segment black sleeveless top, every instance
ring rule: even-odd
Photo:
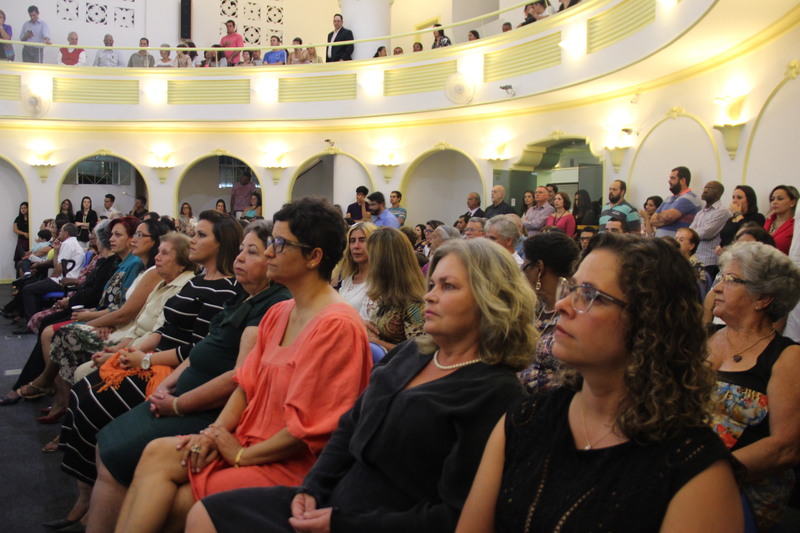
[[[669,440],[644,445],[630,441],[613,447],[594,450],[577,450],[568,423],[568,408],[574,392],[563,388],[537,394],[519,401],[509,410],[506,420],[506,458],[496,510],[496,533],[561,532],[589,533],[634,531],[638,533],[658,532],[670,500],[684,484],[718,460],[731,457],[722,442],[709,427],[688,428]]]

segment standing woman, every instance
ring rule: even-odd
[[[651,221],[652,216],[663,202],[661,197],[656,195],[648,197],[645,202],[642,209],[639,210],[639,214],[642,222],[640,230],[642,236],[647,236],[651,237],[655,236],[655,228],[652,226]]]
[[[569,211],[571,204],[567,194],[563,192],[559,192],[555,194],[553,203],[555,210],[553,214],[549,215],[545,222],[545,226],[554,226],[562,230],[569,237],[574,237],[576,226],[576,221],[573,215]]]
[[[530,220],[534,213],[533,208],[535,204],[534,195],[533,191],[529,190],[525,190],[523,196],[523,211],[522,213],[523,225],[526,220]]]
[[[771,214],[765,222],[764,227],[775,240],[777,248],[783,253],[788,255],[794,231],[794,219],[796,207],[798,200],[798,191],[794,186],[784,185],[779,185],[770,192]]]
[[[451,42],[450,38],[445,35],[443,30],[436,29],[442,26],[439,24],[434,24],[434,28],[435,28],[433,32],[434,40],[432,47],[434,49],[442,47],[450,46]]]
[[[624,531],[674,533],[743,530],[742,510],[728,451],[709,425],[709,408],[714,376],[705,359],[705,333],[694,283],[686,283],[694,274],[677,249],[665,241],[605,232],[593,239],[575,275],[558,291],[556,306],[559,317],[552,354],[567,367],[562,387],[531,395],[514,404],[493,430],[458,525],[457,533],[480,532]]]
[[[72,202],[68,199],[61,201],[59,213],[56,215],[55,220],[56,228],[59,229],[66,223],[74,223],[75,219]]]
[[[299,485],[333,432],[341,415],[350,408],[367,383],[372,365],[366,332],[357,312],[344,302],[331,286],[331,273],[345,249],[345,229],[339,214],[323,199],[305,198],[284,206],[274,216],[275,226],[266,251],[268,277],[287,286],[294,299],[274,305],[260,323],[258,341],[235,377],[239,385],[214,423],[197,435],[158,439],[150,443],[144,452],[118,518],[116,531],[143,533],[183,529],[183,521],[193,501],[206,495],[242,487],[285,485]]]
[[[12,27],[6,23],[6,16],[4,11],[0,10],[0,39],[11,40],[13,34]],[[14,61],[15,57],[14,49],[12,44],[2,44],[2,53],[0,53],[0,60]]]
[[[28,202],[22,202],[19,207],[18,215],[15,219],[13,225],[13,231],[18,236],[13,258],[15,269],[17,264],[29,250],[29,206]]]
[[[560,232],[551,231],[525,240],[524,245],[525,260],[521,269],[537,296],[537,304],[534,325],[542,337],[536,348],[532,364],[519,373],[520,380],[529,392],[543,390],[559,385],[558,378],[559,363],[552,353],[558,316],[555,306],[559,286],[572,276],[580,253],[578,246],[573,239]]]
[[[764,215],[758,212],[758,205],[756,193],[750,186],[744,185],[740,185],[734,188],[732,195],[732,201],[729,207],[732,216],[723,227],[720,233],[721,242],[716,251],[717,255],[721,254],[724,248],[734,242],[736,234],[743,225],[748,222],[752,222],[756,224],[760,227],[764,227],[765,223],[765,219]]]
[[[367,240],[367,253],[372,259],[366,281],[367,293],[360,310],[361,317],[365,320],[370,342],[379,346],[386,352],[405,340],[423,334],[423,320],[422,310],[424,306],[425,282],[409,240],[397,228],[381,227],[374,231]]]
[[[81,209],[75,216],[75,225],[81,230],[77,237],[78,241],[85,247],[88,246],[89,238],[91,233],[98,221],[97,213],[92,208],[92,201],[90,197],[84,196],[81,202]]]
[[[588,225],[592,226],[597,225],[597,216],[592,208],[592,203],[588,191],[581,189],[575,193],[574,199],[573,214],[576,222],[576,226],[581,226]]]
[[[717,372],[716,395],[720,401],[716,406],[712,426],[732,453],[747,469],[743,490],[754,512],[759,531],[768,531],[779,522],[784,512],[794,484],[793,468],[800,460],[800,396],[797,385],[800,380],[800,346],[776,331],[775,324],[785,318],[800,298],[800,270],[789,258],[772,247],[758,242],[740,242],[731,246],[720,256],[721,280],[712,290],[715,304],[713,314],[726,324],[708,339],[709,362]]]
[[[339,295],[356,310],[360,310],[367,293],[367,277],[370,266],[366,243],[368,238],[377,228],[372,222],[359,222],[350,227],[347,234],[347,245],[342,260],[334,271],[333,280],[340,280]]]

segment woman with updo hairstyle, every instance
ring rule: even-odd
[[[532,324],[535,296],[509,253],[488,239],[460,240],[447,241],[433,253],[425,311],[424,336],[405,341],[392,350],[371,375],[369,385],[354,407],[342,417],[335,433],[300,487],[252,488],[223,493],[203,499],[190,513],[186,531],[192,533],[255,531],[286,532],[307,531],[452,533],[480,458],[481,451],[491,428],[508,405],[523,394],[514,372],[528,365],[538,336]]]
[[[542,337],[536,348],[533,363],[519,374],[519,378],[529,392],[546,389],[558,385],[558,362],[552,355],[555,330],[558,318],[555,308],[557,290],[562,279],[570,277],[574,271],[580,252],[576,242],[561,231],[552,231],[528,238],[523,242],[525,258],[521,269],[537,296],[537,304],[534,324]]]
[[[745,224],[751,222],[763,227],[765,223],[765,216],[758,212],[758,204],[756,194],[752,187],[745,185],[739,185],[734,188],[732,195],[732,201],[728,208],[732,212],[732,217],[728,219],[720,232],[720,244],[717,249],[716,254],[720,255],[725,247],[732,243],[737,232]]]
[[[640,229],[641,235],[651,237],[655,236],[655,230],[650,221],[652,216],[663,202],[663,198],[657,195],[655,195],[647,198],[643,205],[643,208],[638,211],[642,223]]]
[[[274,216],[274,229],[265,251],[268,277],[286,286],[294,299],[273,305],[259,325],[258,340],[234,378],[238,385],[214,423],[196,434],[154,440],[145,448],[119,515],[116,531],[144,533],[164,530],[169,519],[171,529],[179,530],[193,500],[239,487],[298,485],[320,454],[342,415],[351,407],[368,382],[372,364],[365,327],[356,310],[349,306],[331,286],[331,274],[345,248],[345,226],[340,216],[325,199],[305,198],[284,205]]]
[[[594,238],[574,275],[558,287],[556,307],[559,316],[552,353],[563,367],[563,386],[536,393],[515,403],[494,429],[458,524],[457,533],[481,532],[624,531],[638,532],[743,531],[743,514],[729,453],[709,425],[709,408],[714,376],[705,359],[705,336],[695,284],[685,282],[693,276],[688,263],[673,246],[662,240],[605,232]]]
[[[713,426],[731,452],[747,469],[743,491],[754,512],[759,531],[769,531],[782,517],[794,484],[794,468],[800,461],[800,397],[797,386],[800,381],[800,345],[778,333],[776,323],[782,322],[800,299],[800,269],[786,256],[775,248],[758,242],[736,242],[720,257],[721,281],[714,288],[714,314],[726,324],[708,338],[708,358],[717,373],[716,387],[717,407],[714,413]]]

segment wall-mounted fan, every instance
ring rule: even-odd
[[[20,104],[23,114],[33,118],[41,118],[47,113],[50,107],[50,100],[43,96],[28,85],[22,86]]]
[[[473,98],[475,91],[475,87],[462,73],[454,73],[447,78],[445,85],[445,94],[448,99],[455,104],[462,105],[469,103]]]

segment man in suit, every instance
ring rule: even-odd
[[[480,195],[476,192],[472,192],[468,194],[466,202],[468,210],[464,215],[468,222],[471,217],[485,217],[484,211],[480,208],[481,200]]]
[[[343,27],[343,16],[337,13],[333,18],[334,31],[329,33],[327,39],[328,43],[355,40],[352,31]],[[352,60],[352,56],[354,49],[354,44],[341,45],[328,46],[327,50],[326,61],[331,62]]]

